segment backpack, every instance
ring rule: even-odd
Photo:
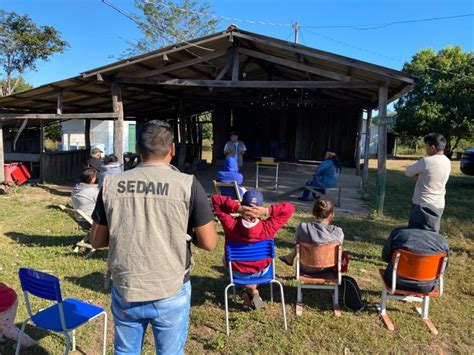
[[[342,305],[349,310],[356,312],[362,311],[365,307],[365,303],[362,298],[362,293],[355,279],[351,277],[347,276],[342,276],[341,284],[339,287],[339,300]]]

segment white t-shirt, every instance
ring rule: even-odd
[[[445,205],[445,195],[446,191],[445,186],[449,178],[451,167],[451,162],[443,153],[442,155],[436,154],[436,155],[425,157],[420,159],[414,164],[408,167],[405,172],[405,176],[412,177],[418,175],[412,200],[413,204],[418,204],[425,203],[430,204],[439,209],[444,209]]]

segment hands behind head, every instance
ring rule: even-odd
[[[255,205],[251,205],[249,206],[240,206],[238,212],[246,219],[251,219],[260,218],[266,215],[268,209],[265,207],[260,207]]]

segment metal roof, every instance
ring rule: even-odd
[[[387,85],[389,103],[407,92],[413,83],[413,79],[399,71],[274,38],[234,28],[228,30],[174,45],[87,71],[77,76],[48,84],[23,92],[0,98],[0,112],[56,113],[58,93],[62,91],[63,113],[111,112],[112,105],[110,84],[115,81],[121,83],[125,119],[141,119],[158,113],[175,112],[179,98],[185,102],[186,113],[196,113],[211,109],[218,101],[233,104],[246,104],[257,102],[275,91],[279,91],[278,97],[286,96],[287,102],[303,97],[308,103],[341,103],[355,104],[365,108],[377,107],[378,86]],[[229,51],[236,47],[239,53],[239,87],[229,87],[234,82],[230,80],[231,70],[223,74],[223,68],[229,65]],[[318,87],[319,83],[324,84],[330,81],[353,83],[353,87]],[[259,88],[258,83],[276,82],[274,87]],[[301,86],[304,82],[312,83],[310,87]],[[216,76],[221,82],[212,87],[216,81]],[[292,88],[290,81],[299,83]],[[360,83],[370,84],[362,88]],[[286,83],[284,88],[279,87],[281,83]]]

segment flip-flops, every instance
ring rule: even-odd
[[[262,299],[259,294],[251,295],[249,293],[245,288],[242,293],[242,297],[244,301],[243,308],[249,310],[255,309],[255,310],[259,309],[263,307],[264,303]],[[249,306],[248,302],[249,303],[251,304]]]
[[[251,301],[254,308],[255,309],[257,310],[261,308],[264,304],[262,299],[258,294],[256,294],[252,296],[252,301]]]

